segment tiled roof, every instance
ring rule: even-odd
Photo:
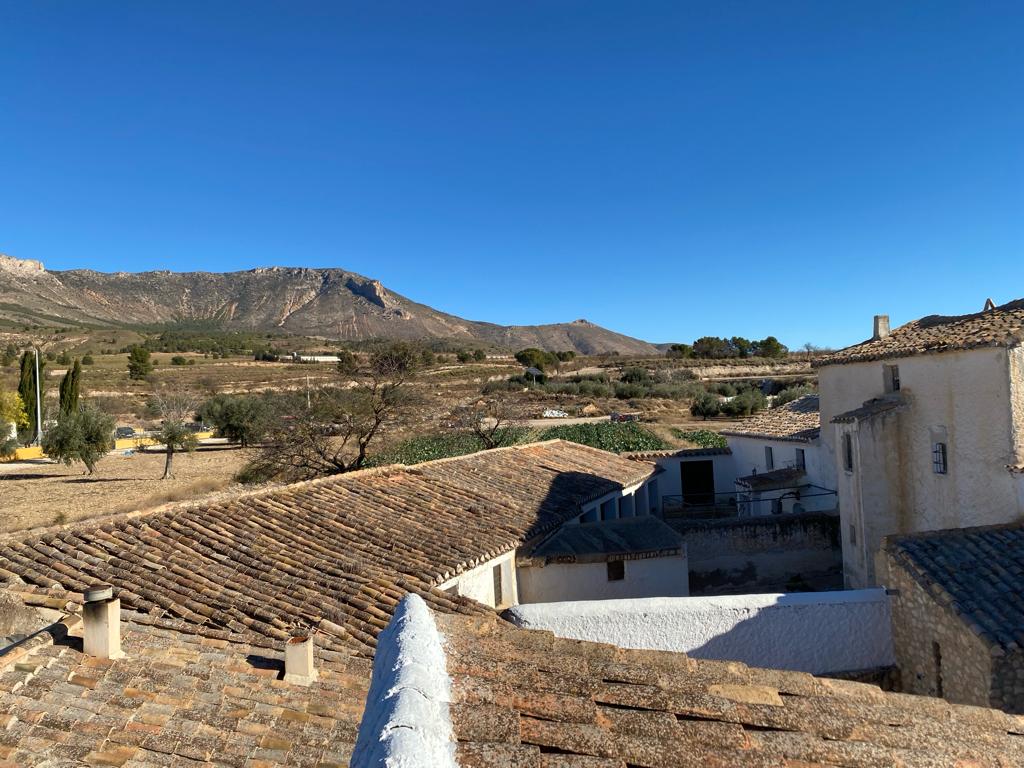
[[[794,487],[806,478],[805,470],[795,467],[788,467],[737,478],[736,483],[741,484],[752,490],[762,490]]]
[[[877,360],[984,347],[1013,347],[1024,341],[1024,299],[1018,299],[989,310],[961,316],[928,316],[896,328],[885,338],[865,341],[826,356],[816,362],[815,366],[823,366]]]
[[[647,515],[639,517],[563,526],[528,551],[520,554],[520,561],[535,559],[542,562],[594,562],[619,559],[626,555],[648,553],[678,554],[682,546],[682,537],[673,529],[657,518]]]
[[[819,395],[809,394],[780,406],[768,409],[742,422],[739,426],[721,432],[726,435],[803,442],[808,442],[818,439],[820,430]]]
[[[874,417],[906,408],[906,402],[898,396],[889,396],[884,398],[876,398],[865,402],[862,406],[837,415],[832,418],[832,423],[851,423],[868,420]]]
[[[370,661],[317,648],[318,680],[306,688],[282,682],[283,654],[278,651],[126,622],[122,622],[123,659],[108,660],[85,656],[81,651],[81,620],[74,615],[50,631],[25,642],[30,648],[0,656],[0,767],[119,766],[130,768],[203,765],[242,766],[347,766],[370,682]]]
[[[11,537],[0,550],[0,578],[79,592],[95,582],[110,583],[121,589],[122,606],[159,618],[179,618],[213,636],[249,638],[258,635],[283,641],[293,620],[319,626],[327,647],[370,655],[398,600],[410,590],[423,596],[434,609],[475,613],[485,610],[474,601],[441,593],[435,586],[579,514],[582,503],[646,479],[656,468],[574,443],[550,441],[417,465],[370,470],[287,486],[206,505],[183,506],[164,512],[90,525],[86,523],[28,538]]]
[[[799,673],[750,668],[741,663],[694,660],[680,653],[622,649],[609,645],[558,638],[547,632],[514,628],[493,616],[434,615],[444,639],[448,672],[452,679],[450,712],[458,764],[464,768],[527,766],[534,768],[606,768],[680,766],[934,766],[959,765],[1010,766],[1024,764],[1024,719],[998,711],[953,705],[939,699],[883,692],[874,686]]]
[[[1024,525],[1011,524],[939,531],[888,537],[882,546],[937,602],[962,618],[965,625],[983,639],[1006,650],[1024,648],[1024,546]]]
[[[626,458],[641,461],[651,460],[659,458],[678,457],[684,458],[723,455],[731,455],[732,451],[729,447],[704,447],[700,448],[668,449],[624,453],[620,455]]]

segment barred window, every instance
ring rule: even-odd
[[[932,454],[933,462],[933,471],[937,474],[948,474],[948,462],[947,447],[946,443],[940,442],[935,442],[933,448]]]
[[[843,435],[843,463],[845,471],[853,471],[854,467],[852,436],[849,432]]]

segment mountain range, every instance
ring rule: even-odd
[[[404,339],[409,340],[434,339],[481,343],[512,350],[533,346],[552,351],[572,350],[581,354],[616,353],[630,355],[656,354],[659,350],[653,344],[605,329],[585,320],[545,325],[506,326],[463,319],[414,301],[388,289],[378,281],[341,269],[270,267],[225,273],[156,271],[103,273],[90,270],[51,271],[37,261],[18,259],[0,254],[0,319],[44,325],[105,327],[131,327],[203,322],[225,330],[279,332],[336,340]]]

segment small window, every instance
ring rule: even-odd
[[[496,607],[500,607],[503,602],[502,566],[500,564],[493,566],[492,570],[494,605]]]
[[[857,545],[857,530],[854,524],[851,523],[849,526],[849,538],[851,547]]]
[[[766,471],[770,471],[774,469],[774,461],[773,448],[770,446],[765,446],[765,457]]]
[[[625,568],[625,562],[621,560],[611,561],[607,563],[607,581],[617,581],[624,580]]]
[[[900,389],[900,380],[899,367],[895,365],[884,366],[885,376],[885,391],[888,393],[898,392]]]
[[[852,436],[850,433],[844,433],[843,438],[843,465],[845,470],[852,472],[854,468]]]
[[[933,462],[933,469],[934,473],[944,475],[948,473],[948,466],[947,447],[946,443],[940,442],[936,442],[933,446],[932,456]]]
[[[797,469],[804,470],[806,469],[805,450],[797,448],[795,451],[795,466]]]

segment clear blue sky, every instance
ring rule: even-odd
[[[691,340],[699,335],[779,336],[785,343],[841,345],[866,338],[873,313],[889,312],[896,324],[924,314],[978,311],[988,295],[1000,302],[1024,295],[1024,9],[1020,2],[877,1],[611,2],[568,0],[485,2],[64,2],[0,0],[0,252],[43,261],[49,268],[231,270],[267,265],[338,266],[371,276],[411,298],[466,317],[504,323],[558,322],[581,317],[651,341]]]

